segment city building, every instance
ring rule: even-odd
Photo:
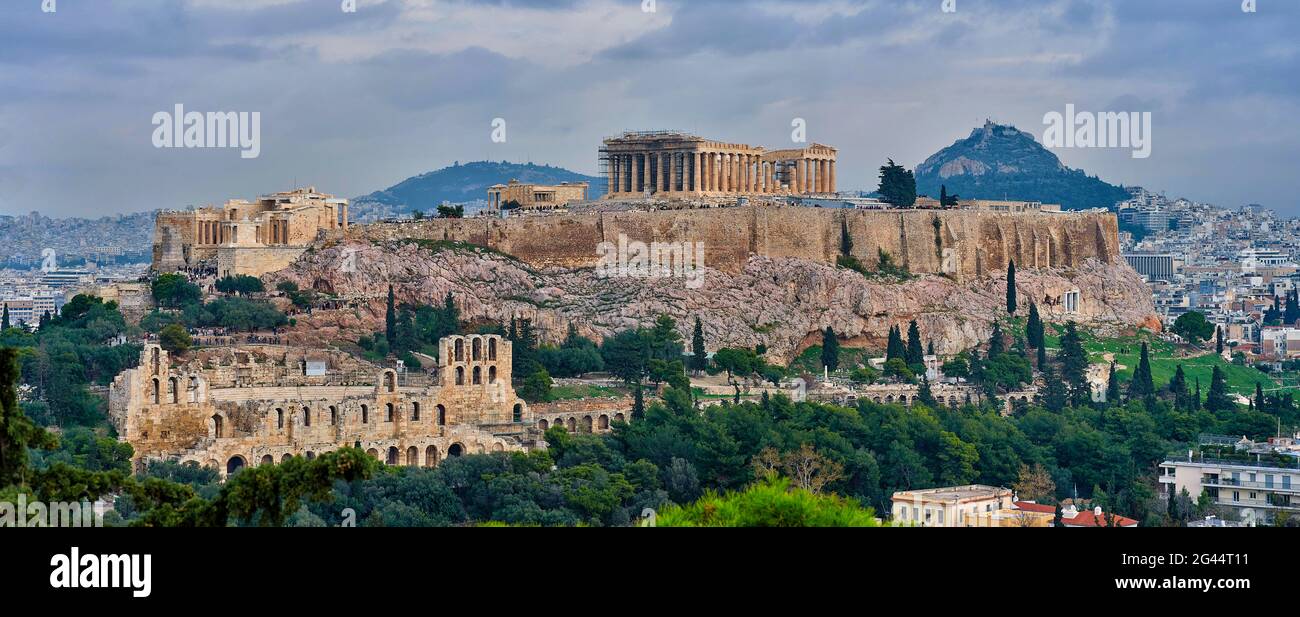
[[[1176,271],[1175,266],[1175,257],[1171,254],[1138,254],[1128,253],[1122,255],[1132,268],[1140,274],[1152,280],[1167,280],[1172,279]]]
[[[836,193],[836,149],[818,143],[801,148],[769,151],[761,147],[715,141],[677,131],[628,132],[605,140],[599,152],[601,172],[609,178],[607,198],[641,197],[650,195],[662,197],[693,197],[768,194],[789,195],[823,195]]]
[[[895,492],[892,497],[892,519],[900,524],[930,527],[978,527],[983,515],[985,521],[998,510],[1009,510],[1013,508],[1014,496],[1010,489],[981,485],[959,486]]]
[[[1180,495],[1185,490],[1194,501],[1205,492],[1215,505],[1226,510],[1237,520],[1253,524],[1271,524],[1280,516],[1300,516],[1300,451],[1294,438],[1275,439],[1264,444],[1220,438],[1213,448],[1199,452],[1189,451],[1186,457],[1172,458],[1160,463],[1160,493],[1167,498],[1170,491]],[[1215,441],[1204,437],[1202,441]]]
[[[993,212],[1022,213],[1029,212],[1060,212],[1062,207],[1058,204],[1045,204],[1035,201],[1018,201],[974,199],[962,199],[957,202],[959,208]]]

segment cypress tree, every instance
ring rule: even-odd
[[[837,370],[839,358],[839,344],[836,335],[831,327],[827,326],[823,332],[823,339],[821,357],[823,365],[831,371]]]
[[[909,324],[907,343],[907,355],[906,360],[909,366],[916,365],[920,365],[924,363],[924,353],[922,345],[918,326],[916,321],[912,320]]]
[[[702,371],[707,368],[707,355],[701,322],[698,316],[695,321],[692,337],[692,368],[696,371]]]
[[[1224,352],[1224,344],[1223,331],[1220,325],[1216,325],[1216,353],[1220,355]]]
[[[1050,411],[1055,412],[1060,412],[1068,406],[1069,398],[1065,382],[1057,377],[1053,365],[1047,364],[1043,369],[1043,375],[1046,388],[1043,397],[1043,406]]]
[[[1117,375],[1116,364],[1112,362],[1109,369],[1106,394],[1107,402],[1112,405],[1118,405],[1122,402],[1121,397],[1121,391]]]
[[[7,303],[3,307],[3,315],[0,319],[0,330],[6,330],[10,328],[10,314],[9,309]]]
[[[1198,376],[1195,381],[1195,391],[1193,404],[1191,409],[1194,411],[1201,409],[1202,394],[1201,387]]]
[[[1026,329],[1026,335],[1029,346],[1036,348],[1040,348],[1045,346],[1045,339],[1044,326],[1035,303],[1031,302]]]
[[[1266,408],[1266,402],[1262,387],[1262,383],[1257,381],[1256,386],[1256,391],[1254,404],[1256,409],[1263,412]]]
[[[1235,410],[1236,406],[1231,397],[1228,391],[1226,381],[1220,367],[1215,366],[1213,370],[1211,383],[1206,402],[1206,408],[1212,412],[1219,412]]]
[[[1039,346],[1036,351],[1037,351],[1037,365],[1040,371],[1048,364],[1048,360],[1045,346]]]
[[[853,241],[847,225],[847,218],[841,217],[841,231],[840,250],[842,255],[847,256],[852,256]]]
[[[397,338],[397,321],[395,307],[395,295],[391,283],[388,288],[386,313],[385,320],[385,336],[390,348],[394,348]]]
[[[1003,333],[999,323],[995,322],[993,328],[990,338],[988,358],[991,360],[1002,354],[1004,351]]]
[[[1016,286],[1016,270],[1014,260],[1010,260],[1008,265],[1006,294],[1007,310],[1009,314],[1014,315],[1017,307]]]
[[[1071,390],[1071,401],[1076,406],[1086,405],[1090,397],[1090,391],[1087,381],[1088,360],[1086,351],[1083,347],[1074,322],[1068,322],[1065,328],[1065,332],[1061,339],[1061,350],[1058,357],[1062,367],[1062,377]]]
[[[926,354],[932,356],[936,356],[934,344],[932,339],[929,339],[927,345],[927,350]]]
[[[1183,366],[1181,364],[1176,367],[1176,371],[1174,376],[1169,383],[1169,389],[1173,396],[1175,409],[1180,411],[1188,409],[1189,403],[1189,394]]]
[[[631,418],[635,420],[642,420],[644,417],[644,401],[641,383],[636,383],[634,390],[634,396],[633,407],[631,411]]]
[[[936,402],[933,396],[929,380],[927,375],[923,375],[921,383],[918,390],[918,397],[921,402],[927,406],[932,408],[936,407]]]
[[[1149,349],[1147,343],[1143,341],[1141,349],[1139,364],[1134,374],[1129,390],[1129,397],[1135,399],[1148,397],[1154,395],[1154,388],[1149,356]]]
[[[886,361],[898,358],[902,359],[906,362],[906,347],[903,342],[900,329],[896,326],[892,326],[890,330],[887,347]]]

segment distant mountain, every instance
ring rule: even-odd
[[[381,212],[386,215],[407,213],[417,209],[427,211],[434,210],[442,202],[463,203],[486,199],[488,186],[506,183],[513,179],[525,183],[554,184],[585,181],[591,183],[589,198],[595,198],[604,195],[606,182],[603,178],[588,176],[561,168],[541,165],[483,161],[455,165],[409,178],[391,187],[352,199],[351,213],[358,218]]]
[[[918,193],[938,198],[942,186],[946,186],[949,195],[956,194],[963,198],[1028,200],[1060,204],[1066,209],[1108,208],[1129,197],[1124,187],[1109,184],[1080,170],[1069,168],[1062,164],[1058,157],[1038,143],[1033,135],[1010,126],[987,122],[984,126],[973,130],[969,137],[959,140],[926,159],[915,171]]]

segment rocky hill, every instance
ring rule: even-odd
[[[687,289],[681,279],[597,278],[590,269],[536,268],[514,258],[483,249],[405,241],[377,242],[353,240],[307,253],[290,268],[267,276],[273,284],[281,280],[360,300],[359,308],[301,314],[289,338],[294,344],[319,345],[383,330],[386,292],[391,283],[399,303],[435,304],[452,292],[466,319],[505,322],[513,316],[531,318],[547,339],[558,340],[571,322],[584,334],[598,340],[623,329],[652,323],[659,314],[675,316],[683,336],[689,336],[694,318],[700,317],[709,347],[766,345],[773,361],[789,362],[802,348],[819,340],[819,331],[829,325],[852,345],[883,347],[890,326],[917,319],[924,337],[933,339],[939,353],[955,352],[986,341],[994,318],[1004,313],[1005,272],[962,284],[941,275],[923,275],[901,283],[867,278],[856,272],[805,259],[752,256],[737,273],[707,269],[701,289]],[[1147,289],[1130,267],[1090,259],[1070,269],[1021,270],[1016,276],[1023,304],[1036,299],[1047,321],[1061,321],[1068,318],[1058,299],[1068,290],[1080,290],[1081,311],[1068,317],[1113,332],[1143,324],[1158,327]],[[355,271],[344,271],[345,253],[355,251]]]
[[[948,194],[957,194],[964,198],[1029,200],[1060,204],[1067,209],[1108,208],[1129,197],[1124,188],[1109,184],[1080,170],[1068,168],[1051,152],[1038,143],[1033,136],[1012,126],[988,122],[976,129],[966,138],[957,141],[926,159],[915,169],[918,193],[938,197],[942,186],[946,186]]]
[[[515,179],[525,183],[553,184],[585,181],[591,183],[590,195],[594,198],[605,193],[605,179],[576,173],[562,168],[541,165],[483,161],[455,165],[409,178],[389,188],[354,198],[350,211],[357,220],[365,219],[371,211],[404,214],[416,209],[430,211],[443,202],[463,203],[486,199],[487,187]]]

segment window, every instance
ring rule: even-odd
[[[482,382],[482,378],[481,367],[475,366],[472,372],[472,381],[473,385],[480,385]]]
[[[455,361],[460,362],[464,360],[464,341],[460,339],[455,341],[455,354],[454,352]]]
[[[311,410],[307,407],[303,407],[304,421],[304,426],[309,427],[311,426]]]
[[[1239,502],[1240,500],[1240,492],[1238,491],[1233,491],[1233,501],[1235,502]]]
[[[412,412],[411,421],[419,421],[420,417],[420,402],[412,402]]]
[[[497,377],[497,370],[495,366],[490,366],[488,373],[488,384],[495,384]]]
[[[387,403],[385,409],[385,422],[392,422],[394,419],[394,405],[391,403]]]
[[[361,407],[361,420],[362,424],[368,424],[368,407],[364,403]]]
[[[440,426],[444,426],[446,423],[446,411],[443,405],[439,404],[436,408],[437,414],[437,424]]]
[[[513,407],[512,418],[513,423],[520,423],[522,420],[522,404],[515,404]]]
[[[464,385],[464,367],[457,367],[455,374],[455,385]]]
[[[330,417],[330,426],[337,425],[337,409],[334,405],[329,407]]]
[[[482,343],[481,339],[475,338],[472,342],[472,360],[477,361],[482,360]]]
[[[488,357],[489,361],[495,361],[497,358],[497,340],[494,338],[490,338],[488,345]]]
[[[276,409],[277,417],[277,429],[284,429],[284,414],[283,409],[278,408]]]

